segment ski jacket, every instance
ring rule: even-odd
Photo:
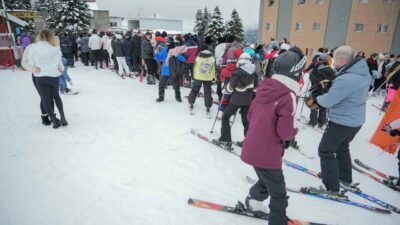
[[[61,51],[57,48],[53,46],[48,42],[39,41],[31,45],[29,51],[28,58],[28,62],[29,66],[34,67],[39,67],[42,72],[33,75],[36,77],[59,77],[64,68],[62,61],[62,55]]]
[[[71,47],[71,43],[69,37],[65,36],[61,36],[60,39],[60,43],[61,51],[63,55],[68,54],[72,52]],[[66,57],[65,55],[64,57]]]
[[[211,81],[215,79],[216,77],[216,67],[215,60],[211,52],[207,50],[203,50],[205,51],[200,52],[196,59],[193,72],[193,76],[195,80],[206,81]]]
[[[330,121],[342,125],[350,127],[357,127],[362,126],[365,121],[366,115],[366,104],[368,93],[372,78],[369,72],[368,65],[364,59],[358,58],[340,70],[327,93],[316,98],[317,103],[321,106],[328,109],[328,116]]]
[[[226,85],[226,89],[228,93],[232,93],[231,100],[232,103],[238,106],[249,106],[253,100],[254,94],[254,89],[257,85],[258,81],[257,77],[255,73],[255,65],[251,64],[245,64],[233,72],[228,84]]]
[[[90,52],[89,43],[89,37],[84,37],[79,40],[80,47],[80,51],[84,53]]]
[[[133,52],[132,57],[135,58],[140,58],[141,54],[141,37],[137,35],[135,35],[132,39]]]
[[[109,47],[108,45],[110,44],[109,40],[111,39],[106,35],[104,35],[101,39],[102,44],[102,48],[103,50],[107,50]]]
[[[141,55],[142,59],[153,59],[154,57],[154,53],[153,48],[149,39],[143,38],[141,44]]]
[[[297,97],[300,92],[300,87],[297,82],[286,76],[275,74],[270,78],[266,78],[259,83],[256,96],[252,102],[247,116],[249,123],[249,127],[244,142],[241,158],[244,162],[255,167],[265,169],[278,169],[282,168],[282,159],[284,152],[284,143],[289,140],[294,138],[298,130],[295,121],[295,115],[297,104]]]
[[[102,42],[100,37],[96,34],[92,34],[90,38],[89,37],[89,42],[88,44],[90,49],[93,50],[98,50],[102,48]]]
[[[114,45],[113,52],[115,57],[122,57],[126,56],[126,49],[124,47],[122,39],[116,39],[114,43]]]
[[[397,67],[397,72],[392,75],[389,79],[388,83],[390,83],[394,86],[392,88],[396,90],[398,90],[400,86],[400,62],[398,61],[396,61],[391,67],[389,70],[389,74],[396,70]]]

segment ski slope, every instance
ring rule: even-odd
[[[0,225],[7,225],[162,225],[224,225],[257,225],[266,224],[265,221],[241,217],[188,206],[187,199],[191,197],[233,206],[239,200],[243,201],[251,185],[246,180],[246,176],[256,177],[253,169],[238,158],[190,134],[190,129],[194,128],[211,137],[217,138],[221,122],[217,122],[214,134],[209,133],[214,119],[207,119],[203,99],[199,97],[195,105],[196,115],[190,115],[186,96],[190,89],[182,88],[183,103],[175,102],[173,88],[166,89],[166,102],[155,103],[159,86],[150,86],[130,78],[123,80],[109,70],[96,70],[92,67],[84,67],[78,62],[77,67],[69,70],[74,86],[80,93],[74,96],[62,95],[65,111],[69,126],[56,130],[42,125],[40,120],[39,97],[34,87],[29,73],[19,70],[14,71],[0,70]],[[346,225],[372,224],[399,225],[400,215],[384,215],[342,204],[290,193],[287,215],[292,218],[322,223]],[[397,160],[395,156],[384,153],[368,142],[382,116],[371,104],[381,104],[383,97],[373,97],[368,102],[367,122],[351,144],[352,156],[384,172],[397,176]],[[302,149],[315,157],[312,161],[292,150],[287,150],[284,158],[319,171],[319,159],[317,155],[317,148],[322,134],[310,128],[300,129],[297,139]],[[354,181],[361,182],[360,187],[367,193],[400,207],[400,194],[354,171]],[[288,187],[316,186],[323,185],[320,180],[284,166],[285,179]],[[243,140],[243,129],[238,115],[232,129],[233,140]],[[376,205],[349,193],[350,198],[366,204]],[[211,117],[216,116],[217,108],[214,104]],[[302,114],[308,117],[309,111],[305,106]],[[297,108],[300,114],[301,105]]]

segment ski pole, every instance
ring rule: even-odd
[[[387,75],[386,80],[385,82],[384,82],[379,86],[378,87],[374,92],[375,92],[379,91],[382,87],[388,83],[392,76],[400,70],[400,65],[396,67],[391,73]]]
[[[303,101],[299,117],[298,116],[298,120],[300,120],[302,115],[303,110],[305,102],[305,99],[307,94],[307,90],[308,90],[311,83],[311,81],[309,81],[307,85],[307,87],[303,97]]]
[[[214,120],[212,127],[210,131],[210,133],[213,133],[214,132],[214,128],[217,120],[218,114],[218,112],[217,113]],[[218,111],[219,111],[220,107],[222,103],[222,98],[218,107]]]

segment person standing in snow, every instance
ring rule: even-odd
[[[114,45],[113,52],[118,64],[118,74],[123,78],[130,73],[130,71],[128,65],[127,65],[125,56],[127,55],[126,49],[124,47],[123,42],[123,38],[121,34],[116,34],[116,39]]]
[[[86,33],[82,35],[82,37],[79,41],[81,55],[81,59],[82,61],[85,66],[89,66],[90,54],[89,42],[89,38]]]
[[[101,47],[102,49],[102,43],[101,39],[97,34],[97,32],[95,28],[92,32],[92,35],[90,36],[88,45],[91,50],[91,56],[93,57],[92,62],[94,62],[94,65],[97,70],[98,68],[98,61],[101,65],[102,63],[102,52]]]
[[[194,66],[193,75],[194,80],[192,86],[192,88],[189,94],[188,100],[191,110],[193,110],[194,104],[198,93],[199,93],[201,86],[203,86],[205,103],[207,114],[210,114],[210,109],[213,103],[211,85],[212,87],[212,82],[216,77],[216,66],[214,57],[212,53],[208,49],[208,44],[202,44],[199,49],[200,53],[196,58]]]
[[[399,136],[400,136],[400,119],[397,119],[386,125],[381,129],[384,131],[388,132],[392,137]],[[398,174],[399,174],[396,182],[394,183],[395,185],[400,187],[400,150],[398,150],[398,152],[397,157],[399,161],[398,164]]]
[[[231,148],[232,142],[231,137],[231,133],[230,120],[231,116],[236,115],[237,111],[240,109],[241,118],[244,129],[244,135],[245,137],[248,130],[248,123],[247,116],[249,109],[251,103],[254,97],[254,90],[257,86],[258,80],[255,70],[256,68],[252,61],[251,56],[247,53],[242,53],[239,59],[237,65],[237,69],[233,73],[228,84],[225,87],[225,91],[232,94],[229,103],[222,116],[221,135],[219,139],[214,141],[214,142],[227,149]]]
[[[388,86],[387,89],[387,95],[384,103],[382,107],[382,111],[386,112],[391,102],[392,102],[397,91],[400,87],[400,55],[398,55],[396,61],[392,65],[388,72],[388,76],[386,77]]]
[[[191,87],[192,81],[194,74],[194,64],[199,51],[198,46],[198,45],[193,39],[191,36],[191,34],[186,34],[182,36],[182,40],[187,48],[187,52],[189,56],[185,63],[186,64],[185,71],[185,77],[186,81],[184,85],[188,87]]]
[[[102,68],[104,68],[103,65],[104,61],[105,63],[105,67],[107,69],[109,68],[110,56],[108,52],[108,50],[110,42],[110,37],[111,35],[108,31],[106,34],[102,36],[101,40],[102,44],[102,60],[100,66]]]
[[[132,59],[133,57],[132,64],[132,71],[133,71],[135,76],[139,76],[138,75],[141,71],[140,64],[141,66],[141,46],[142,34],[140,33],[137,34],[133,36],[135,37],[132,37],[132,44],[133,48]]]
[[[250,188],[249,193],[245,200],[246,209],[256,215],[265,216],[267,212],[267,207],[262,203],[270,196],[269,210],[270,208],[268,225],[286,225],[291,223],[286,215],[286,209],[288,205],[288,199],[282,167],[282,158],[284,154],[284,150],[287,142],[296,136],[298,130],[295,123],[295,115],[297,104],[297,98],[300,93],[300,86],[298,82],[301,78],[301,74],[306,62],[306,58],[301,50],[297,47],[292,47],[286,52],[278,56],[275,61],[274,66],[275,74],[272,75],[271,79],[267,78],[261,81],[258,87],[256,96],[251,104],[248,114],[249,128],[245,138],[241,155],[241,159],[246,163],[253,166],[258,178],[258,182]]]
[[[37,42],[29,49],[28,62],[29,66],[34,68],[34,75],[36,78],[36,84],[40,93],[43,102],[44,108],[52,123],[55,129],[62,125],[63,126],[69,125],[65,117],[62,100],[59,94],[59,77],[63,70],[63,65],[61,60],[62,54],[57,45],[54,34],[51,30],[44,29],[39,32],[37,38]],[[56,103],[61,117],[61,122],[56,116],[54,112],[54,107],[52,104],[53,98]]]
[[[156,80],[155,78],[157,69],[157,65],[155,60],[154,59],[154,52],[153,47],[151,43],[152,35],[150,32],[146,32],[145,37],[143,37],[141,44],[141,56],[145,63],[146,64],[147,72],[146,76],[147,84],[151,85],[155,85],[156,84]]]
[[[214,54],[216,62],[217,68],[217,81],[216,79],[217,87],[217,91],[216,91],[220,102],[222,98],[222,84],[220,78],[220,73],[223,67],[222,66],[223,62],[223,58],[226,48],[226,36],[222,37],[219,37],[218,40],[218,44],[215,49],[214,52],[215,52]]]
[[[365,121],[366,115],[366,103],[369,89],[371,82],[371,77],[368,66],[365,60],[361,58],[354,59],[354,54],[353,49],[349,46],[342,46],[335,50],[334,54],[335,68],[337,72],[336,77],[327,93],[316,97],[313,96],[306,100],[306,105],[315,110],[323,107],[328,110],[328,114],[329,122],[320,142],[318,149],[318,154],[320,158],[322,181],[328,191],[334,194],[339,194],[339,181],[350,185],[352,182],[352,166],[349,146],[351,142],[361,128]],[[325,88],[330,81],[321,81],[321,86]]]

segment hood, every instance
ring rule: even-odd
[[[244,70],[245,72],[249,74],[249,75],[254,73],[255,69],[255,65],[249,62],[250,63],[247,63],[240,65],[240,69]]]
[[[189,47],[192,46],[197,46],[196,42],[191,38],[185,42],[185,45]]]
[[[285,95],[291,92],[293,92],[298,96],[300,92],[300,86],[297,82],[290,78],[286,76],[278,74],[274,74],[271,79],[267,78],[261,81],[261,82],[257,89],[256,99],[255,100],[263,104],[268,104],[275,101]]]
[[[106,35],[105,34],[102,38],[102,40],[108,40],[110,38]]]
[[[337,76],[339,76],[346,73],[352,73],[357,74],[363,76],[370,76],[369,68],[367,63],[364,59],[360,58],[357,58],[340,70]]]
[[[44,59],[49,59],[47,60],[51,61],[55,60],[53,59],[58,57],[59,52],[58,48],[55,47],[50,44],[50,43],[42,41],[38,41],[37,43],[37,47],[41,50],[39,51],[34,51],[36,52],[38,56],[42,57]]]
[[[199,53],[199,57],[205,58],[209,58],[209,57],[213,56],[211,52],[208,50],[204,50]]]

